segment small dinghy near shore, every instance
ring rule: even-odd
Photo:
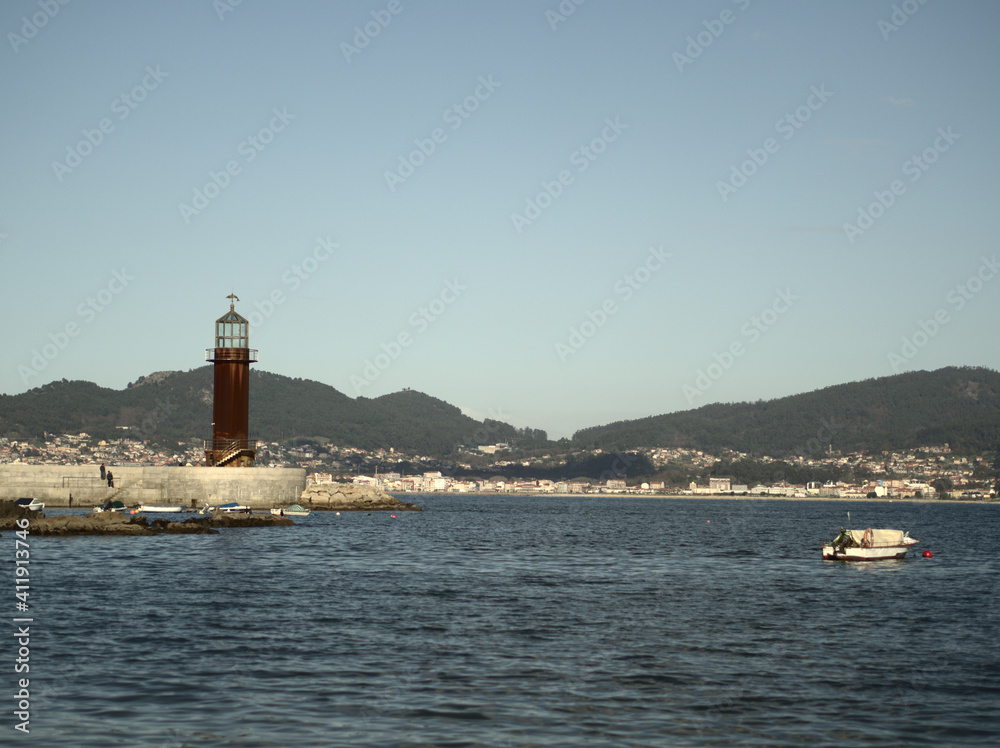
[[[126,512],[127,508],[124,503],[118,500],[108,500],[104,504],[93,507],[93,513],[112,512]]]
[[[822,556],[824,560],[866,561],[904,558],[911,547],[920,541],[909,537],[907,532],[889,529],[846,530],[842,528],[833,542],[822,546]]]
[[[231,502],[215,506],[208,504],[204,505],[201,509],[196,510],[198,514],[207,515],[211,515],[217,512],[228,513],[236,513],[251,514],[252,510],[250,506],[240,504],[236,502]]]
[[[234,512],[247,513],[251,513],[251,507],[247,505],[242,505],[237,502],[231,502],[222,504],[217,507],[217,511],[230,513]]]
[[[277,516],[308,516],[311,512],[305,509],[299,504],[293,504],[286,508],[272,507],[270,513]]]

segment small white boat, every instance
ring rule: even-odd
[[[111,512],[125,512],[127,509],[123,502],[116,500],[112,501],[108,501],[101,505],[95,506],[93,509],[94,513]]]
[[[251,508],[247,505],[241,505],[236,502],[231,502],[229,503],[223,504],[217,507],[217,511],[228,512],[238,512],[251,513]]]
[[[44,509],[45,504],[36,498],[30,497],[22,497],[24,498],[19,498],[14,502],[17,506],[34,511],[39,511]]]
[[[137,511],[144,513],[179,513],[183,510],[181,506],[152,505],[140,505]]]
[[[831,543],[823,545],[821,557],[825,560],[866,561],[904,558],[911,547],[920,541],[909,537],[907,532],[897,530],[885,529],[846,530],[841,528],[839,534]]]
[[[305,509],[299,504],[293,504],[288,507],[284,508],[275,507],[271,508],[270,513],[277,516],[309,516],[311,512]]]

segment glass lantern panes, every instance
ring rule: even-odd
[[[230,311],[216,322],[216,348],[248,348],[248,321],[234,311]]]

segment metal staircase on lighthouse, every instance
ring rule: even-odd
[[[244,449],[240,441],[236,441],[224,447],[217,459],[216,466],[225,466],[231,464],[243,453]]]
[[[257,361],[257,351],[249,348],[248,320],[235,312],[235,302],[240,300],[233,294],[229,294],[230,310],[215,322],[215,347],[206,350],[206,359],[214,364],[213,427],[213,438],[205,443],[206,465],[220,467],[240,467],[253,466],[257,441],[248,439],[248,424],[250,364]]]

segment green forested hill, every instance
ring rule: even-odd
[[[919,371],[836,386],[764,402],[707,405],[697,409],[584,429],[573,435],[573,445],[580,448],[628,449],[644,446],[685,447],[716,453],[727,448],[758,455],[818,454],[830,447],[844,451],[873,451],[949,443],[954,451],[971,452],[997,449],[1000,444],[1000,373],[986,368],[952,367],[929,372]]]
[[[487,432],[491,442],[513,439],[519,432],[510,425],[490,422],[488,431],[481,422],[463,415],[457,407],[416,391],[403,391],[376,398],[351,398],[325,384],[253,370],[250,382],[250,436],[267,441],[279,441],[297,437],[321,437],[339,445],[373,449],[382,447],[434,454],[448,454],[458,444],[476,444]],[[0,395],[0,435],[27,438],[49,433],[74,433],[85,431],[98,438],[117,438],[125,434],[119,427],[131,427],[127,434],[159,443],[211,437],[213,370],[208,366],[186,372],[161,372],[142,378],[119,392],[82,381],[54,382],[19,395]]]
[[[727,448],[758,455],[820,454],[830,446],[839,451],[876,451],[948,443],[957,453],[1000,449],[1000,373],[984,368],[953,368],[915,372],[841,385],[765,402],[706,405],[698,409],[585,429],[575,434],[569,448],[625,451],[642,447],[685,447],[715,453]],[[457,445],[516,441],[544,446],[544,433],[491,421],[482,423],[463,415],[457,407],[419,392],[406,390],[375,398],[352,398],[325,384],[255,370],[251,372],[250,436],[266,441],[282,441],[298,437],[325,438],[338,445],[373,449],[383,447],[436,456],[450,454]],[[0,395],[0,435],[22,438],[85,431],[98,438],[122,437],[121,425],[130,427],[129,435],[161,444],[211,436],[212,368],[207,366],[187,372],[161,372],[144,377],[120,392],[83,381],[54,382],[19,395]]]

